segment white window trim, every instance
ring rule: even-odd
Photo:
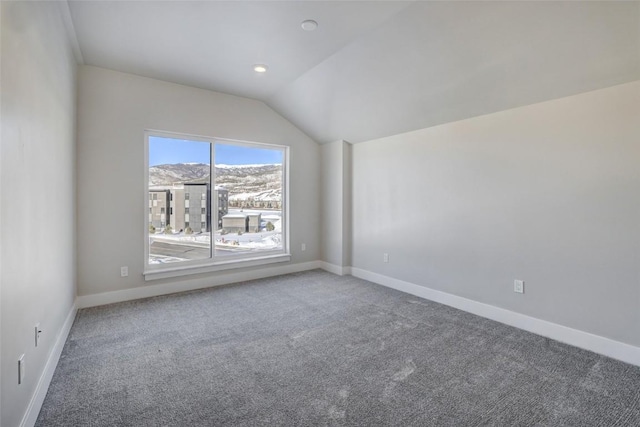
[[[155,280],[183,276],[187,275],[208,273],[233,269],[251,267],[276,263],[287,262],[291,260],[290,254],[276,254],[278,255],[265,256],[241,260],[239,259],[220,261],[197,266],[193,265],[161,269],[156,269],[143,272],[145,281]]]
[[[282,240],[284,245],[283,250],[264,251],[260,253],[253,253],[234,257],[230,259],[226,257],[215,258],[213,254],[215,245],[213,240],[211,244],[212,257],[204,260],[187,261],[175,264],[149,265],[150,250],[149,245],[149,220],[148,215],[144,215],[144,267],[143,274],[146,281],[197,274],[207,273],[232,269],[250,267],[275,263],[287,262],[291,260],[290,245],[289,179],[290,161],[289,146],[203,136],[148,129],[144,133],[145,147],[144,164],[144,187],[145,197],[143,197],[145,212],[148,207],[149,175],[149,137],[153,136],[207,142],[213,147],[216,142],[224,142],[251,147],[262,146],[266,148],[279,149],[283,151],[284,160],[283,177],[283,190],[282,210],[284,219],[283,236]],[[214,162],[211,160],[211,169],[212,185],[215,185],[215,175]],[[212,200],[212,210],[217,213],[217,200]]]

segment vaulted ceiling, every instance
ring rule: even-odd
[[[69,1],[70,13],[84,63],[102,67],[264,101],[320,143],[341,139],[355,143],[640,79],[640,2],[494,2],[310,1]],[[316,31],[303,31],[301,21],[312,19],[319,23]],[[253,64],[268,64],[268,72],[260,74],[253,71]]]

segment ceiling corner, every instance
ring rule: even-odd
[[[77,63],[80,65],[84,65],[84,60],[77,36],[75,28],[71,14],[70,8],[68,0],[63,0],[59,2],[61,14],[62,16],[72,50]]]

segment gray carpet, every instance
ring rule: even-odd
[[[340,277],[318,270],[230,286],[80,310],[69,336],[37,422],[37,426],[350,426],[534,426],[640,426],[640,369],[463,312],[350,277]]]

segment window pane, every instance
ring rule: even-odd
[[[213,198],[217,206],[217,228],[214,234],[215,240],[215,255],[224,257],[283,249],[283,175],[284,151],[280,149],[270,149],[223,143],[215,143],[214,149],[215,169],[215,188]]]
[[[191,208],[200,213],[211,199],[211,178],[210,174],[211,144],[207,142],[193,141],[163,137],[149,136],[149,188],[150,198],[153,202],[150,213],[149,234],[149,264],[173,263],[211,258],[211,245],[210,241],[211,223],[210,218],[189,224],[189,214]]]

